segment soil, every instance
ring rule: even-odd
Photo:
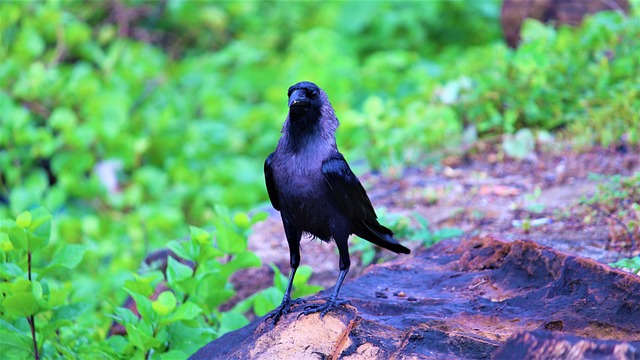
[[[491,235],[507,241],[530,240],[566,253],[590,258],[603,263],[608,263],[640,253],[637,245],[634,251],[630,251],[631,242],[625,229],[604,214],[580,203],[581,199],[591,197],[597,190],[599,181],[591,178],[590,174],[629,176],[640,171],[640,147],[625,145],[608,148],[596,147],[582,152],[574,151],[570,147],[557,145],[553,148],[538,148],[535,153],[524,160],[511,159],[503,155],[499,145],[489,142],[479,142],[463,154],[446,156],[437,164],[411,168],[400,171],[389,169],[386,174],[376,173],[363,174],[360,178],[376,208],[385,207],[387,213],[398,213],[414,219],[416,213],[429,221],[431,232],[443,228],[459,228],[465,233],[456,240],[462,241],[473,237]],[[264,206],[270,215],[267,220],[255,226],[248,245],[263,261],[264,267],[238,273],[232,279],[238,292],[236,299],[241,299],[258,290],[270,286],[273,280],[273,272],[267,264],[273,263],[286,275],[289,270],[288,248],[279,214],[269,206]],[[338,274],[338,257],[335,244],[302,240],[302,264],[313,267],[313,275],[309,283],[329,287],[333,286]],[[352,265],[347,281],[354,279],[365,269],[358,253],[352,253]],[[419,242],[401,238],[400,241],[414,252],[423,247]],[[399,256],[379,248],[379,261],[395,259]],[[521,224],[528,221],[534,225],[525,231]],[[638,232],[634,234],[637,242]]]

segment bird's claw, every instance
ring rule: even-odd
[[[344,300],[329,299],[325,303],[321,304],[316,304],[310,305],[305,307],[302,312],[298,315],[298,319],[302,315],[309,315],[315,313],[320,313],[320,318],[324,317],[329,311],[341,305],[347,304],[351,305],[350,300]]]
[[[273,319],[272,326],[275,326],[281,317],[289,313],[292,305],[298,305],[296,304],[306,303],[306,300],[301,298],[296,299],[283,299],[282,303],[275,309],[264,319],[266,323],[269,319]]]

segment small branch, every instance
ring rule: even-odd
[[[28,280],[31,281],[32,281],[31,268],[32,258],[32,254],[29,250],[28,252]]]
[[[54,67],[60,63],[64,58],[67,52],[67,48],[64,41],[64,34],[63,27],[59,26],[56,30],[56,38],[57,40],[53,59],[48,63],[47,67],[50,68]]]
[[[44,119],[48,119],[51,114],[51,110],[50,110],[43,105],[37,102],[33,101],[24,101],[23,104],[28,110]]]
[[[34,359],[39,360],[40,358],[38,350],[36,335],[35,322],[34,314],[27,317],[28,323],[30,327],[32,336],[34,351]],[[31,269],[32,259],[32,255],[31,251],[27,251],[28,257],[28,279],[31,283],[32,279],[32,273]]]
[[[37,344],[35,326],[35,320],[33,315],[27,317],[27,320],[30,327],[32,336],[34,351],[34,358],[35,360],[39,360],[40,358]]]
[[[636,246],[635,241],[633,235],[627,226],[619,219],[615,216],[609,212],[594,204],[584,202],[582,203],[587,205],[596,211],[605,215],[621,226],[625,230],[630,242],[630,250],[632,253]]]

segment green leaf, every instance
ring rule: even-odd
[[[168,283],[172,287],[178,287],[183,280],[190,278],[193,274],[193,269],[190,267],[179,262],[172,257],[168,257],[168,263],[166,273]]]
[[[168,314],[175,310],[177,304],[177,300],[175,296],[172,291],[165,291],[160,294],[156,300],[152,302],[152,308],[158,315],[163,316]]]
[[[128,324],[125,326],[129,340],[134,345],[145,351],[155,347],[159,347],[163,344],[160,340],[153,337],[153,331],[150,323],[140,322],[137,326],[132,324]]]
[[[24,359],[33,357],[33,348],[31,336],[24,333],[3,319],[0,319],[0,348],[2,351],[3,358],[12,359]]]
[[[249,217],[246,213],[242,212],[239,212],[235,214],[233,218],[233,222],[238,226],[242,228],[247,228],[251,226]]]
[[[299,266],[296,272],[296,275],[293,282],[293,286],[301,286],[307,283],[311,276],[313,271],[310,265],[302,265],[300,266]]]
[[[234,255],[232,259],[226,263],[221,266],[222,276],[229,277],[235,272],[242,269],[260,267],[261,265],[261,260],[254,252],[250,251],[245,251],[238,254]]]
[[[177,321],[186,320],[190,320],[202,314],[202,309],[195,304],[191,302],[186,302],[177,308],[177,310],[167,316],[160,319],[160,324],[169,324]]]
[[[15,227],[10,228],[8,233],[10,242],[11,242],[14,248],[29,251],[28,231],[24,230],[17,226],[13,226]]]
[[[13,49],[18,57],[24,60],[29,60],[34,59],[41,55],[45,51],[46,45],[43,39],[33,26],[23,26],[19,34]]]
[[[76,115],[71,109],[64,107],[57,107],[52,113],[49,119],[49,123],[52,128],[59,130],[71,130],[77,124],[78,120]]]
[[[18,226],[13,227],[9,229],[9,239],[15,248],[21,249],[32,252],[44,246],[49,240],[51,225],[51,216],[46,209],[41,207],[29,212],[31,219],[27,228],[23,229]],[[28,216],[22,213],[22,223],[25,224]]]
[[[75,320],[86,310],[92,305],[88,302],[83,302],[61,306],[54,309],[52,317],[50,321],[65,320]]]
[[[232,297],[235,293],[227,277],[221,275],[217,272],[212,272],[199,279],[196,290],[196,294],[205,302],[208,309],[214,309],[221,305]]]
[[[147,297],[151,295],[154,291],[152,284],[162,278],[162,274],[158,271],[155,271],[150,273],[145,276],[141,276],[137,274],[133,274],[135,280],[125,280],[124,285],[125,290],[132,291]]]
[[[232,311],[220,313],[219,322],[220,320],[219,337],[226,333],[232,331],[239,329],[249,324],[248,320],[243,314]]]
[[[48,238],[50,234],[51,224],[51,216],[49,212],[43,207],[39,207],[32,211],[31,210],[32,220],[29,230],[38,236]]]
[[[131,324],[133,325],[137,324],[140,320],[133,312],[131,309],[124,307],[116,307],[114,310],[115,315],[107,315],[126,327],[127,324]]]
[[[193,261],[195,256],[196,255],[191,253],[195,251],[192,246],[192,242],[188,242],[180,241],[173,240],[166,246],[179,257],[186,260]]]
[[[49,266],[52,267],[63,267],[69,269],[73,269],[81,262],[84,255],[87,249],[87,246],[78,244],[65,244],[54,253],[53,258]]]
[[[186,353],[180,350],[177,350],[173,349],[165,353],[159,354],[159,356],[160,360],[168,360],[183,359],[187,359],[193,353]]]
[[[190,226],[190,236],[192,240],[201,245],[205,245],[210,243],[211,235],[209,232],[203,229],[194,226]]]
[[[284,297],[284,292],[274,287],[270,287],[258,293],[254,299],[254,313],[259,317],[264,315],[278,306],[282,300],[283,295]]]
[[[29,211],[25,211],[19,215],[16,219],[16,222],[17,226],[23,229],[27,228],[31,225],[32,219],[31,213]]]
[[[235,227],[235,225],[230,218],[229,211],[226,207],[220,206],[216,206],[216,216],[214,219],[215,231],[215,235],[218,246],[222,251],[228,254],[235,254],[244,251],[247,247],[247,239],[238,233]]]
[[[288,278],[282,274],[280,270],[274,264],[270,264],[270,266],[274,272],[274,277],[273,282],[275,287],[276,287],[284,293],[287,287],[288,283]]]
[[[139,294],[128,289],[125,289],[131,296],[134,299],[138,312],[144,321],[148,323],[153,323],[157,317],[155,313],[152,308],[152,301],[147,297]]]
[[[9,262],[10,263],[1,263],[0,266],[0,279],[10,280],[11,279],[24,276],[24,273],[21,268],[17,265]]]
[[[251,225],[253,225],[259,222],[261,222],[267,219],[268,217],[268,213],[264,211],[260,211],[256,213],[251,217]]]
[[[36,281],[30,281],[22,279],[15,283],[12,294],[8,295],[4,300],[2,304],[7,312],[14,317],[34,315],[50,308],[42,296],[42,287],[40,283]]]

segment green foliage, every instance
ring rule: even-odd
[[[457,237],[463,235],[463,230],[456,228],[443,228],[433,231],[430,228],[428,220],[418,213],[414,211],[414,217],[418,224],[414,231],[410,239],[412,240],[421,242],[424,247],[429,247],[441,240]]]
[[[98,354],[102,357],[123,358],[157,358],[191,354],[206,343],[227,332],[246,325],[248,321],[242,312],[235,310],[222,312],[217,309],[236,294],[228,278],[236,271],[261,265],[260,259],[247,248],[247,236],[251,225],[265,218],[263,213],[250,217],[242,212],[232,217],[226,208],[216,207],[216,229],[210,232],[197,227],[191,227],[189,240],[171,241],[168,246],[182,261],[168,257],[165,275],[156,270],[122,279],[123,289],[134,300],[139,318],[128,307],[110,306],[92,293],[83,293],[83,276],[64,276],[71,270],[79,270],[88,251],[87,246],[62,242],[56,245],[50,244],[51,215],[43,208],[22,212],[15,221],[5,220],[2,224],[2,245],[0,275],[3,281],[0,305],[2,340],[9,350],[5,355],[11,357],[33,357],[35,353],[30,331],[35,332],[38,351],[43,357],[49,358]],[[104,332],[111,323],[100,313],[90,309],[99,309],[127,329],[127,336],[104,338]],[[308,268],[302,270],[296,285],[304,295],[318,291],[317,287],[306,285],[312,270]],[[122,296],[104,296],[109,303],[122,303]],[[55,248],[51,257],[44,255],[50,247]],[[229,238],[236,242],[229,247]]]
[[[625,177],[618,175],[610,175],[590,174],[589,179],[598,182],[596,192],[590,198],[584,197],[580,203],[589,206],[589,211],[585,217],[585,221],[590,221],[594,216],[603,215],[615,221],[611,226],[615,227],[619,225],[623,228],[624,232],[621,236],[628,246],[636,245],[640,246],[640,186],[640,171],[631,176]],[[615,234],[616,230],[610,233]]]
[[[621,259],[615,262],[608,264],[613,267],[618,268],[629,271],[636,274],[640,275],[640,256],[636,256],[634,257]]]
[[[637,115],[640,111],[639,62],[637,55],[637,39],[640,34],[640,19],[634,16],[625,17],[617,13],[607,12],[588,17],[580,28],[561,27],[557,29],[530,19],[526,20],[523,29],[523,44],[514,52],[499,45],[479,47],[458,58],[450,70],[451,76],[462,76],[469,81],[470,85],[461,89],[454,103],[457,113],[468,123],[474,123],[481,134],[496,133],[511,133],[522,128],[539,128],[553,130],[567,125],[570,134],[585,142],[597,141],[606,146],[626,134],[631,142],[636,143],[640,140],[638,132],[640,125]]]
[[[0,322],[0,337],[4,356],[15,358],[36,357],[40,354],[46,355],[55,352],[62,354],[73,354],[72,344],[66,341],[65,334],[73,330],[77,318],[83,315],[87,306],[82,302],[73,300],[74,289],[61,279],[50,278],[45,276],[60,270],[67,271],[75,269],[82,260],[87,249],[84,245],[62,243],[57,245],[50,245],[51,215],[43,208],[37,208],[32,211],[24,211],[14,220],[2,220],[1,234],[2,242],[0,273],[1,284],[0,311],[2,318]],[[52,255],[36,260],[46,247],[56,247]],[[30,335],[35,333],[36,341]]]
[[[135,357],[162,354],[176,356],[180,354],[191,354],[209,341],[224,333],[246,325],[248,321],[241,312],[220,312],[218,308],[236,294],[228,278],[236,271],[247,268],[261,266],[261,261],[255,254],[247,249],[246,231],[259,218],[250,220],[244,214],[235,218],[244,217],[246,221],[233,221],[227,210],[219,207],[216,210],[217,227],[212,233],[197,227],[191,227],[189,241],[171,241],[167,247],[182,259],[188,261],[188,265],[169,256],[166,269],[166,290],[160,293],[155,300],[149,298],[154,289],[157,289],[162,277],[155,271],[125,282],[125,289],[135,301],[140,318],[133,316],[129,309],[122,307],[115,308],[112,318],[126,328],[128,345],[121,350],[118,357]],[[225,237],[232,237],[238,244],[233,248],[227,247]]]

